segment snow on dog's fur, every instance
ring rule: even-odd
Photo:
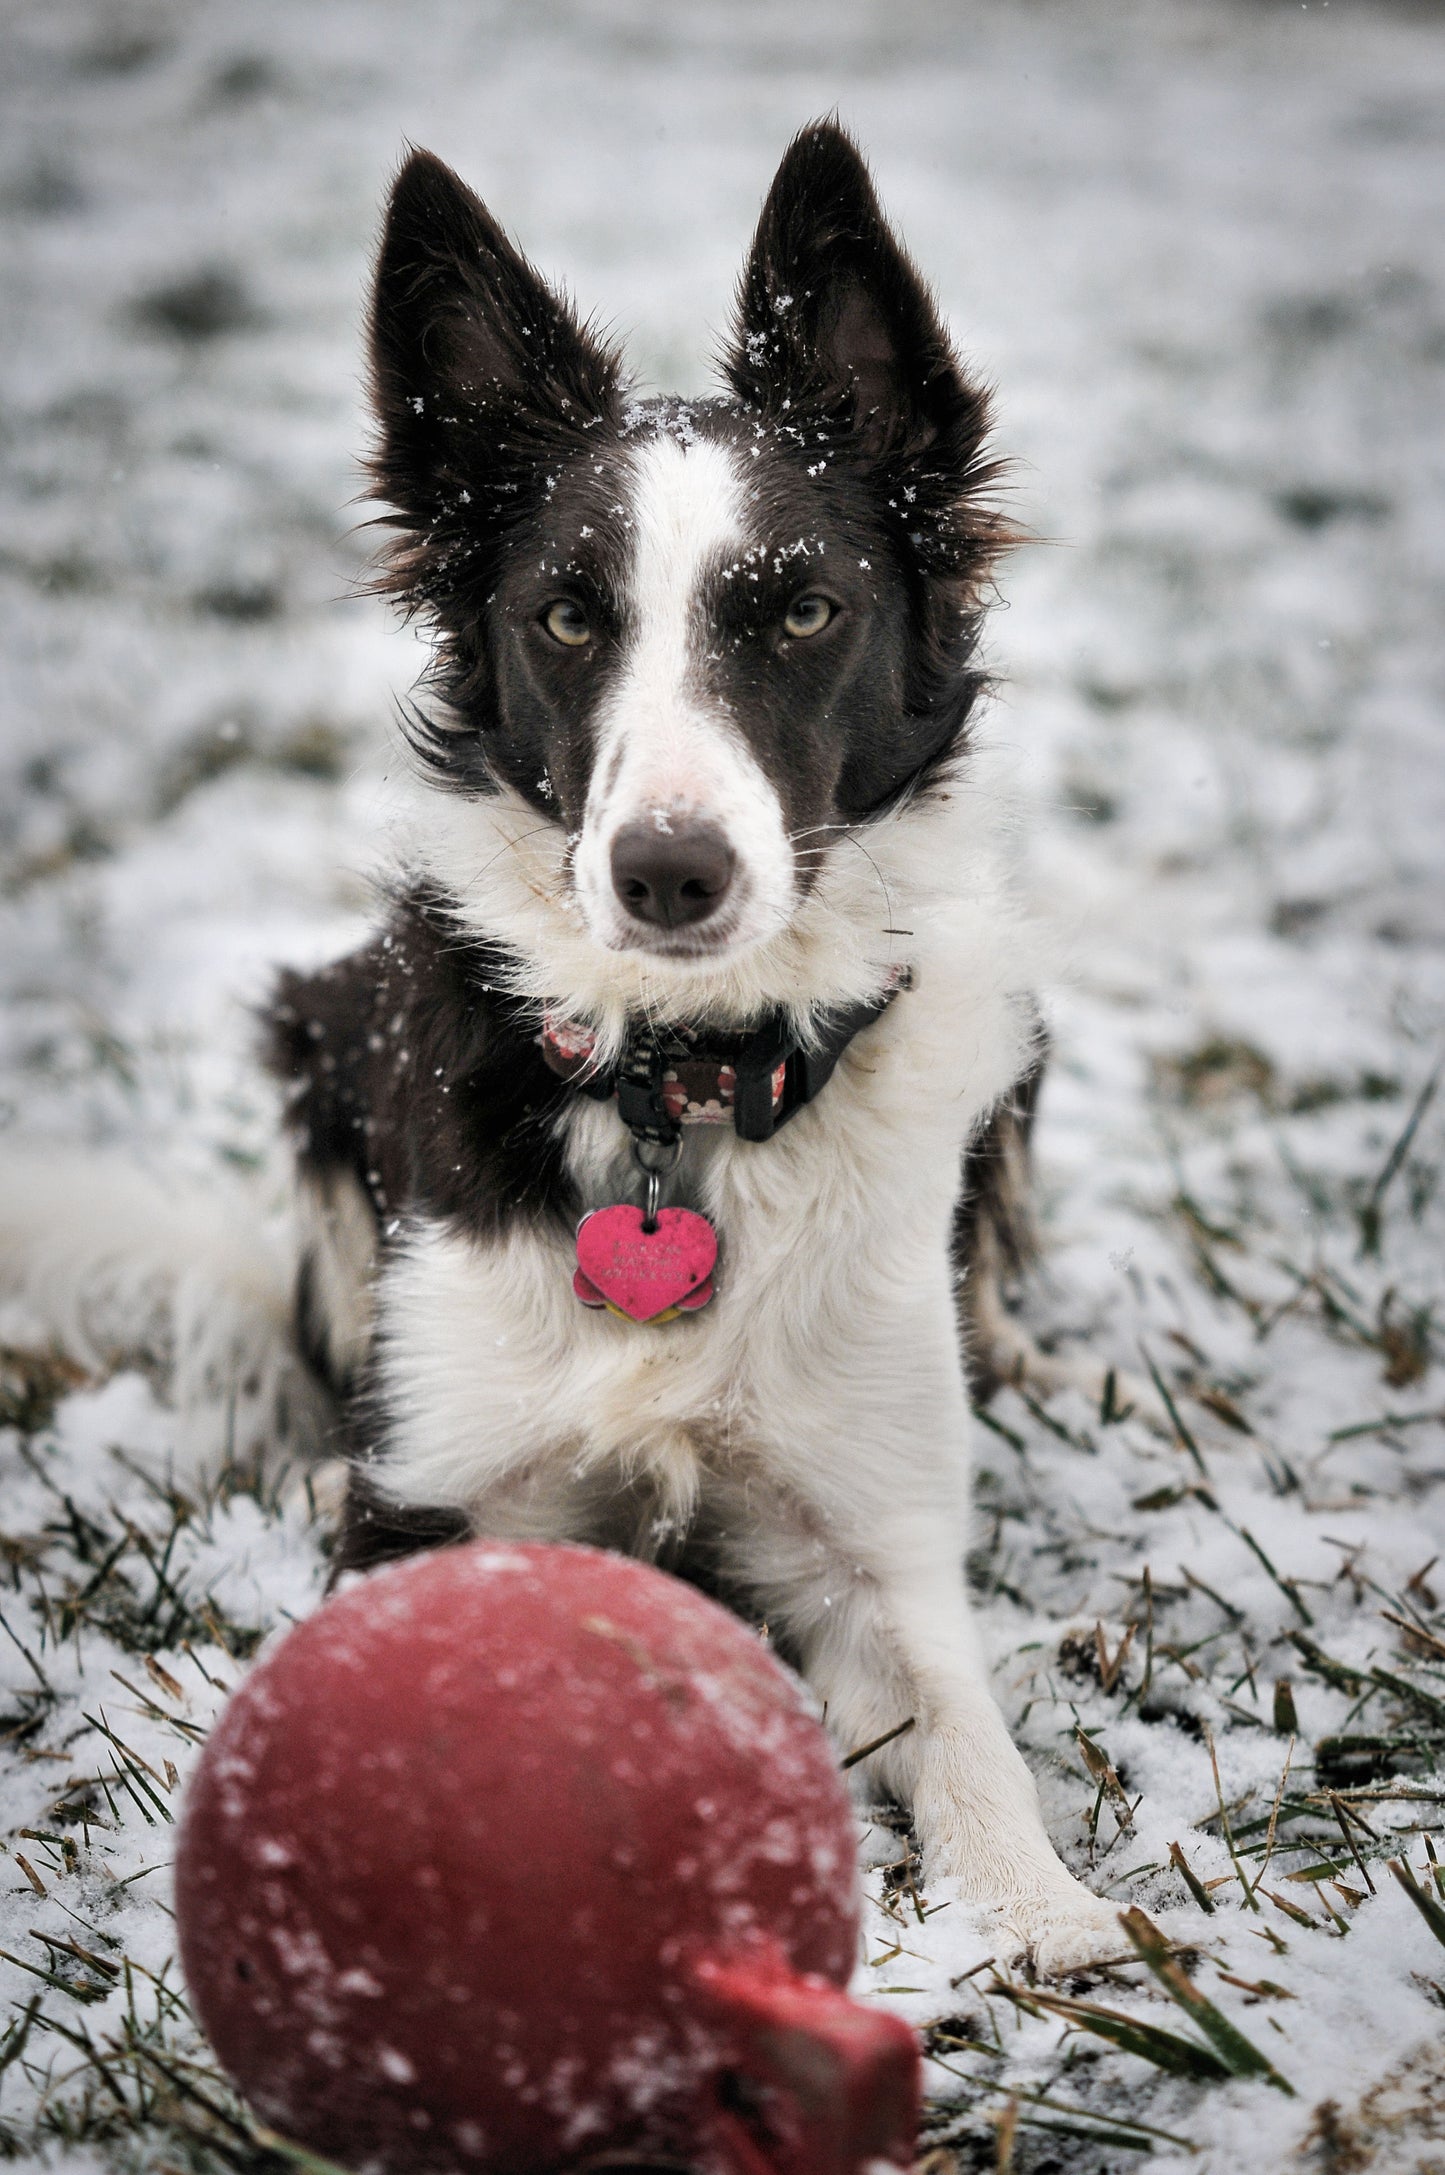
[[[634,402],[613,355],[539,279],[456,175],[420,152],[394,186],[372,314],[377,489],[396,531],[385,581],[437,638],[428,705],[410,724],[427,794],[390,916],[370,947],[316,976],[284,976],[270,1023],[270,1062],[289,1088],[301,1203],[296,1342],[335,1400],[355,1465],[341,1560],[354,1566],[470,1531],[593,1540],[663,1557],[761,1617],[818,1691],[839,1744],[854,1747],[912,1722],[868,1763],[872,1780],[910,1803],[928,1866],[1057,1969],[1118,1945],[1113,1912],[1067,1874],[1045,1836],[1032,1781],[991,1698],[964,1591],[970,1419],[959,1347],[957,1272],[976,1264],[980,1313],[997,1326],[996,1265],[1016,1237],[1015,1189],[1036,1044],[1037,941],[1009,886],[1007,807],[971,734],[979,624],[1003,529],[987,498],[986,399],[960,368],[925,287],[889,231],[852,143],[826,124],[799,136],[774,181],[742,280],[722,398]],[[589,1028],[605,1061],[640,1019],[733,1033],[779,1011],[806,1043],[841,1009],[878,998],[905,967],[912,982],[845,1050],[824,1092],[763,1144],[721,1126],[691,1128],[672,1196],[713,1218],[723,1250],[715,1300],[663,1328],[579,1306],[571,1284],[578,1216],[636,1191],[617,1104],[586,1098],[548,1069],[538,1043],[542,1009]]]

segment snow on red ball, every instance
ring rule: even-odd
[[[832,1753],[795,1683],[736,1618],[673,1578],[626,1559],[582,1548],[480,1542],[386,1569],[325,1605],[263,1658],[225,1709],[188,1787],[175,1872],[182,1961],[198,2012],[222,2062],[268,2125],[352,2169],[526,2175],[640,2155],[725,2175],[850,2175],[878,2158],[907,2161],[917,2112],[918,2049],[904,2024],[841,1993],[857,1955],[858,1909],[854,1820]]]

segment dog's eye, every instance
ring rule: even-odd
[[[569,599],[559,599],[551,604],[543,616],[543,624],[550,635],[560,644],[570,647],[581,647],[590,640],[591,630],[587,614],[579,604]]]
[[[795,599],[785,615],[783,623],[785,632],[791,637],[802,639],[818,634],[829,624],[835,614],[835,606],[825,597],[816,593],[807,593]]]

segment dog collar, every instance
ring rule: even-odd
[[[621,1118],[635,1140],[666,1148],[679,1140],[683,1125],[732,1123],[739,1139],[765,1142],[822,1090],[851,1041],[880,1017],[912,977],[908,967],[893,968],[878,998],[826,1015],[814,1046],[801,1045],[781,1008],[769,1013],[756,1029],[729,1036],[642,1021],[630,1026],[620,1059],[611,1068],[597,1064],[594,1031],[544,1007],[540,1045],[548,1069],[584,1094],[599,1101],[616,1098]]]
[[[573,1291],[583,1305],[635,1323],[662,1326],[706,1307],[712,1298],[720,1240],[711,1219],[693,1208],[662,1206],[663,1186],[682,1158],[684,1125],[732,1122],[739,1139],[766,1141],[823,1088],[852,1039],[879,1018],[912,977],[903,967],[894,971],[876,999],[825,1016],[815,1047],[803,1048],[780,1009],[748,1033],[719,1038],[702,1029],[672,1028],[641,1020],[629,1028],[620,1059],[610,1068],[598,1064],[596,1038],[590,1029],[545,1009],[539,1039],[547,1067],[589,1098],[616,1100],[643,1192],[641,1206],[620,1200],[590,1211],[577,1227]]]

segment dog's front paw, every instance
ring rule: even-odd
[[[1047,1889],[1013,1896],[996,1909],[996,1920],[1009,1949],[1010,1961],[1022,1958],[1038,1977],[1062,1976],[1130,1953],[1130,1946],[1121,1926],[1117,1907],[1094,1894],[1066,1875],[1064,1881]]]

